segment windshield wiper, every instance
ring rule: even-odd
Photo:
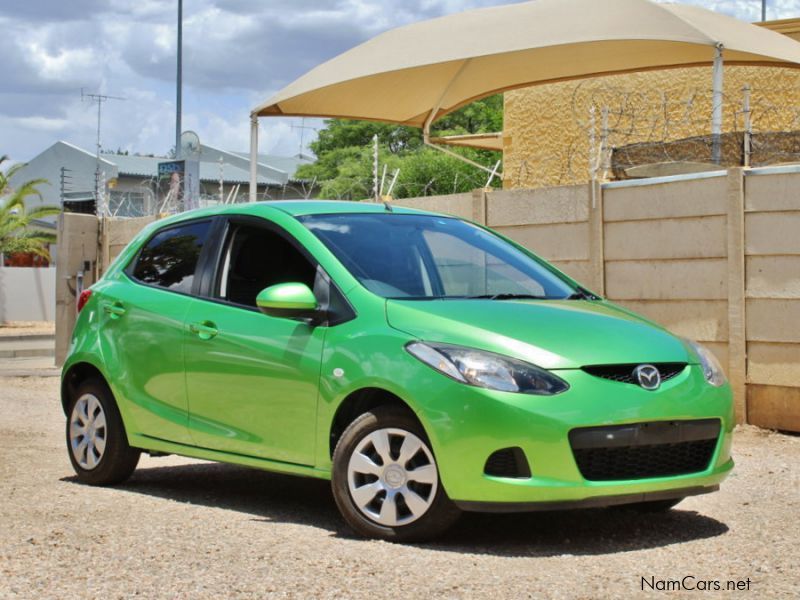
[[[553,298],[547,296],[528,294],[506,293],[498,293],[496,294],[490,294],[469,296],[465,296],[464,299],[481,299],[498,300],[521,299],[549,300]]]
[[[587,290],[583,288],[579,287],[570,295],[565,298],[565,300],[599,300],[600,298]]]

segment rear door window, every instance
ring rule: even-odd
[[[185,224],[163,230],[154,235],[141,250],[131,274],[137,280],[143,283],[182,293],[191,293],[199,258],[210,229],[211,221],[203,221]]]

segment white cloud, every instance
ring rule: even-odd
[[[62,118],[53,118],[38,116],[32,116],[30,117],[20,117],[13,120],[19,127],[36,131],[49,132],[59,132],[63,130],[69,125],[69,120]]]
[[[38,42],[34,41],[27,41],[22,44],[24,53],[30,66],[35,69],[39,76],[44,80],[65,81],[73,80],[81,74],[94,67],[97,61],[94,51],[90,48],[60,48],[54,51],[48,49]]]

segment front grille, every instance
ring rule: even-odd
[[[490,455],[485,464],[484,471],[485,475],[510,478],[531,478],[530,468],[524,453],[521,448],[517,447],[507,448],[496,451]]]
[[[586,480],[595,481],[627,480],[684,475],[703,471],[708,468],[717,444],[721,422],[715,418],[706,420],[641,423],[619,426],[583,428],[570,431],[569,438],[576,463],[581,474]]]
[[[596,365],[583,367],[582,370],[594,376],[613,381],[639,385],[633,373],[637,366],[644,363],[638,363],[634,364]],[[657,368],[661,376],[661,381],[664,382],[680,374],[686,367],[687,363],[645,363],[651,364]]]

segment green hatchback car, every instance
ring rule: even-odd
[[[508,512],[626,504],[645,510],[667,510],[686,496],[714,491],[733,467],[730,450],[733,421],[731,390],[716,358],[706,349],[593,294],[526,249],[488,229],[453,217],[377,204],[324,201],[286,201],[227,206],[190,212],[153,223],[134,239],[97,283],[79,297],[79,314],[61,381],[69,458],[80,481],[96,485],[118,484],[132,475],[141,453],[176,454],[331,480],[334,499],[346,522],[360,535],[391,540],[420,540],[440,534],[464,511]]]

